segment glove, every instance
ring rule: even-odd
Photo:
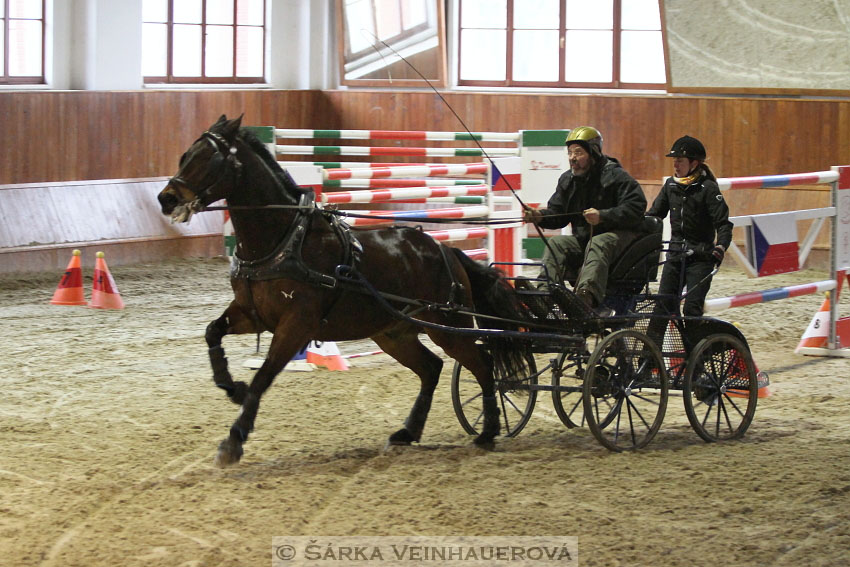
[[[711,254],[714,260],[715,264],[719,266],[723,261],[725,254],[725,249],[720,245],[716,245],[711,252]]]
[[[524,210],[523,215],[523,222],[528,223],[538,224],[543,219],[543,215],[540,210],[528,207]]]

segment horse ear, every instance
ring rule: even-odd
[[[223,125],[222,124],[226,122],[227,122],[227,118],[225,114],[222,114],[212,127]]]
[[[222,129],[222,134],[226,137],[232,139],[236,134],[241,126],[241,122],[244,115],[244,113],[237,118],[232,120],[226,121]]]

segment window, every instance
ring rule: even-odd
[[[406,79],[404,66],[395,65],[399,59],[383,45],[389,46],[404,57],[415,60],[417,66],[427,76],[434,77],[440,75],[434,63],[443,60],[435,54],[440,50],[439,34],[442,11],[437,1],[415,0],[342,0],[341,6],[343,43],[342,47],[343,81],[350,81],[364,79],[389,78],[394,72],[402,72],[401,78]]]
[[[143,0],[142,67],[145,83],[253,83],[264,82],[266,19],[265,0]]]
[[[489,86],[528,86],[618,88],[665,88],[666,78],[659,0],[460,0],[458,85]]]
[[[44,84],[45,20],[45,0],[0,0],[0,84]]]

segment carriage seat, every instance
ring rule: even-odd
[[[614,262],[610,268],[607,289],[607,293],[626,294],[637,294],[648,283],[657,279],[662,243],[663,222],[655,217],[645,217],[639,229],[641,235],[632,242],[620,255]]]
[[[663,222],[655,217],[644,217],[643,223],[634,231],[639,234],[614,260],[610,266],[606,294],[632,294],[637,293],[648,283],[657,279],[662,243]],[[568,268],[567,280],[571,285],[575,286],[577,274]]]
[[[605,298],[601,304],[617,313],[629,311],[634,304],[635,298],[649,283],[657,279],[660,256],[662,249],[662,239],[663,225],[660,219],[653,217],[646,217],[638,229],[638,236],[615,259],[610,268]],[[538,285],[531,286],[526,278],[517,278],[515,284],[526,302],[538,318],[546,319],[551,309],[551,300],[540,298],[558,291],[555,289],[540,292]],[[575,303],[574,295],[570,293],[556,300],[561,309],[570,312],[570,308],[565,305]],[[577,275],[568,273],[566,279],[574,288]],[[579,312],[586,308],[576,307],[574,311]],[[537,282],[544,281],[539,278]]]

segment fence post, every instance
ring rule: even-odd
[[[832,242],[830,258],[830,267],[834,279],[845,277],[850,271],[850,166],[832,166],[831,169],[839,173],[838,179],[832,183],[832,204],[836,212],[832,225]],[[842,341],[837,333],[839,314],[838,296],[841,282],[837,283],[836,289],[829,291],[830,307],[830,320],[827,345],[829,350],[837,350],[841,348]]]

